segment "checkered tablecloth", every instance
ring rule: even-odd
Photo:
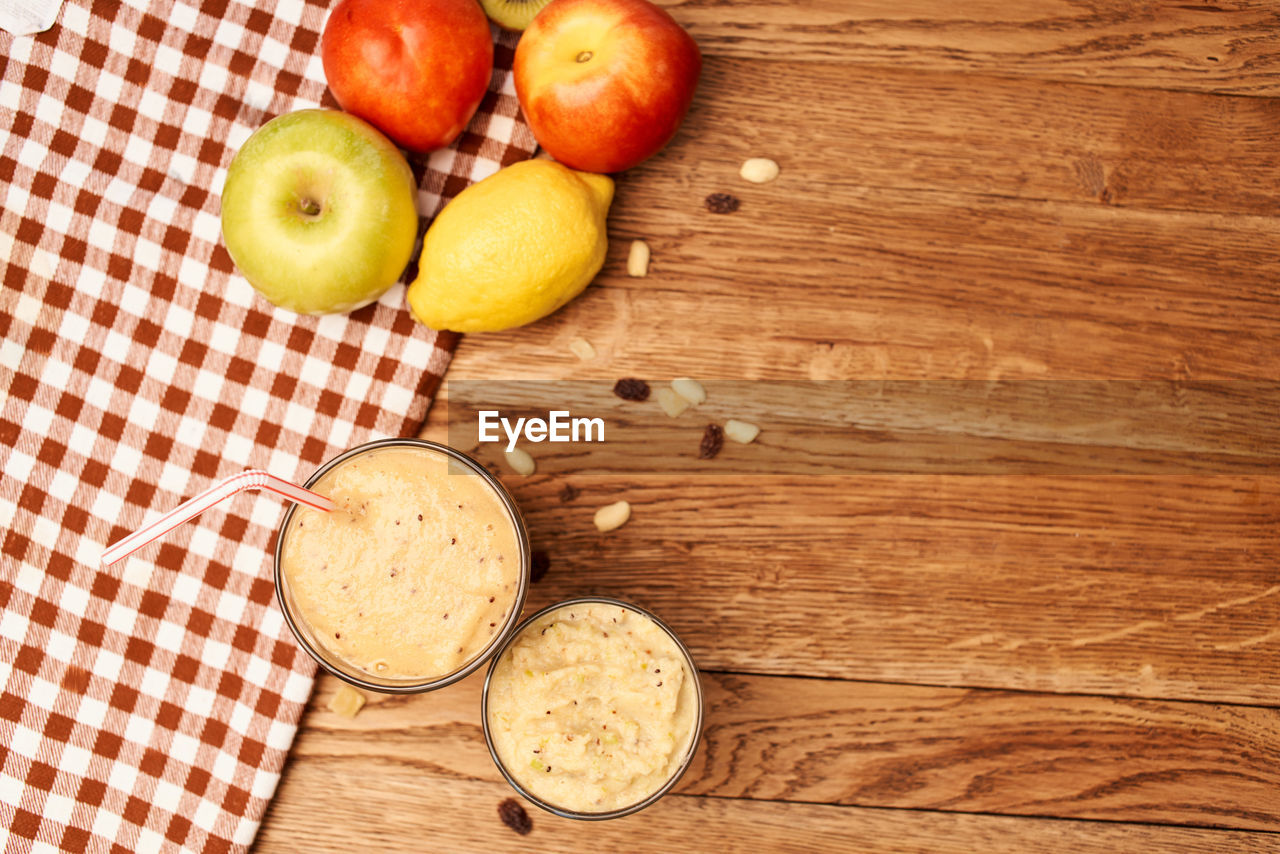
[[[228,474],[252,467],[301,480],[329,456],[369,438],[416,432],[455,342],[417,326],[403,306],[403,287],[351,316],[301,318],[268,305],[235,272],[219,236],[219,193],[232,152],[271,116],[328,101],[317,47],[328,4],[287,0],[272,4],[171,2],[93,3],[67,2],[55,27],[33,38],[0,34],[0,609],[0,849],[7,851],[243,851],[251,841],[275,786],[313,680],[314,666],[294,644],[273,598],[268,550],[284,508],[276,498],[246,493],[108,571],[97,568],[103,546]],[[499,70],[477,120],[457,145],[420,164],[420,211],[428,217],[463,186],[533,152],[534,140],[520,119],[508,73]],[[509,66],[514,38],[499,35],[497,62]]]

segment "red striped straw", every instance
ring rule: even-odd
[[[204,492],[192,498],[135,532],[107,547],[102,555],[101,562],[104,567],[112,565],[233,495],[249,489],[260,489],[275,493],[287,499],[317,510],[328,512],[334,509],[332,501],[327,497],[260,470],[249,470],[227,478]]]

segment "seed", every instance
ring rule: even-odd
[[[598,530],[603,533],[619,528],[629,520],[631,509],[629,503],[624,500],[599,508],[594,515],[594,523]]]
[[[752,158],[745,161],[740,168],[740,176],[745,180],[752,183],[763,184],[775,180],[779,174],[779,165],[774,161],[767,158]]]
[[[522,449],[517,448],[504,453],[506,464],[518,474],[524,476],[532,475],[536,469],[536,465],[534,460],[530,454]]]
[[[670,388],[665,387],[657,389],[656,398],[663,411],[670,417],[677,417],[689,408],[690,402]]]
[[[671,381],[671,389],[694,406],[702,404],[706,399],[706,392],[704,387],[695,380],[687,378],[678,378]]]
[[[646,277],[651,254],[649,246],[643,240],[633,240],[631,244],[627,264],[628,275],[632,277]]]
[[[574,337],[569,344],[569,350],[582,361],[590,361],[596,357],[596,351],[589,341],[580,337]]]
[[[724,433],[725,437],[735,442],[743,444],[751,443],[760,432],[760,428],[756,425],[746,422],[730,419],[724,424]]]

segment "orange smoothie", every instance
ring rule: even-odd
[[[317,644],[338,659],[376,679],[431,680],[457,671],[478,655],[502,627],[517,599],[522,557],[516,524],[500,496],[485,479],[438,451],[423,447],[396,446],[372,449],[338,464],[311,487],[335,501],[336,510],[326,513],[300,507],[283,533],[280,570],[293,600],[295,615]]]

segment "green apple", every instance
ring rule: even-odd
[[[378,299],[400,276],[410,260],[417,236],[416,183],[406,160],[394,144],[368,123],[345,112],[312,108],[280,116],[257,129],[231,161],[222,195],[221,228],[230,256],[251,285],[271,303],[304,315],[351,311]]]

